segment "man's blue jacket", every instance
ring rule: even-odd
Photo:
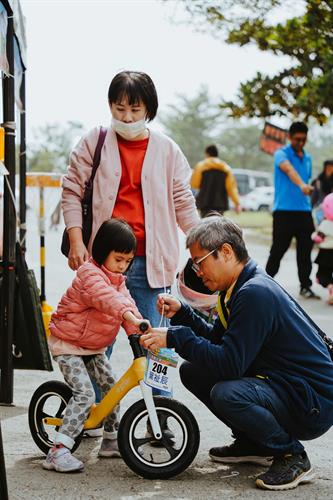
[[[249,260],[238,278],[227,305],[230,313],[226,330],[218,317],[213,324],[209,324],[198,315],[187,305],[183,305],[173,318],[167,333],[167,346],[173,348],[186,360],[197,365],[198,369],[216,375],[218,381],[233,380],[245,377],[263,376],[290,409],[291,413],[304,428],[325,428],[333,424],[333,364],[326,346],[318,332],[318,327],[310,321],[301,307],[270,277],[253,260]]]

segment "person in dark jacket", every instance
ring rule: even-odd
[[[291,296],[253,260],[249,258],[240,228],[225,217],[214,216],[203,219],[188,233],[187,242],[196,272],[210,290],[219,291],[218,316],[214,324],[209,324],[188,306],[165,294],[159,295],[158,306],[171,321],[170,328],[151,329],[140,339],[144,347],[154,350],[163,347],[174,348],[185,361],[180,368],[181,379],[186,388],[199,398],[221,421],[231,428],[235,441],[229,446],[213,448],[209,452],[212,460],[227,463],[249,462],[270,465],[268,471],[256,477],[256,486],[273,490],[291,489],[312,478],[312,467],[300,440],[312,440],[324,434],[333,425],[333,363],[327,346],[322,337],[323,333]]]
[[[205,159],[197,164],[193,170],[191,181],[191,186],[193,190],[199,190],[196,199],[197,206],[200,211],[201,217],[205,217],[214,210],[222,215],[222,214],[229,209],[229,197],[234,204],[237,213],[241,212],[237,183],[230,166],[226,163],[218,158],[218,148],[214,145],[206,146],[205,153]]]

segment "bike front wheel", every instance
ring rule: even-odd
[[[192,413],[181,403],[172,399],[161,397],[154,397],[155,406],[162,432],[162,439],[158,442],[152,434],[149,421],[148,411],[143,399],[138,401],[129,408],[122,418],[118,432],[118,444],[122,457],[131,470],[143,477],[149,479],[166,479],[177,475],[185,470],[193,461],[197,453],[200,441],[200,434],[198,425]]]

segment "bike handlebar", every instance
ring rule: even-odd
[[[139,341],[140,339],[140,334],[133,334],[129,335],[128,339],[130,343],[133,353],[135,359],[141,357],[146,356],[145,351],[142,346],[141,346]],[[143,333],[148,330],[149,326],[149,323],[142,321],[139,326],[139,330]]]
[[[141,322],[139,326],[140,331],[143,333],[148,330],[149,326],[147,322]]]

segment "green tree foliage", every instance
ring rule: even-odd
[[[243,116],[252,117],[285,116],[307,120],[312,116],[322,126],[333,112],[333,0],[306,0],[302,2],[295,0],[293,4],[283,0],[224,0],[223,2],[215,0],[182,0],[194,24],[213,33],[222,35],[227,43],[242,46],[254,43],[260,50],[270,52],[278,56],[290,56],[290,66],[272,77],[259,72],[250,80],[241,84],[236,102],[230,101],[222,103],[222,108],[228,109],[232,117],[237,118]],[[296,8],[303,7],[301,15],[289,18],[283,22],[273,24],[268,19],[271,14],[271,10],[274,6],[276,14],[283,14],[288,3]]]
[[[176,105],[169,105],[165,114],[160,113],[160,120],[166,132],[181,148],[192,167],[203,158],[205,147],[209,144],[215,141],[218,129],[220,127],[221,113],[217,105],[213,105],[208,93],[207,87],[202,87],[194,98],[189,98],[184,95],[178,95],[178,101]]]
[[[272,158],[259,149],[259,140],[261,133],[261,128],[255,125],[241,125],[238,123],[230,122],[230,125],[226,127],[216,141],[219,151],[220,158],[227,162],[232,168],[242,168],[266,171],[270,171],[272,168]]]
[[[227,162],[232,168],[242,168],[266,171],[271,171],[273,167],[273,158],[259,149],[259,140],[262,132],[263,124],[241,123],[237,120],[228,119],[209,96],[206,88],[201,88],[196,96],[189,98],[183,95],[179,95],[176,104],[169,107],[169,112],[160,118],[166,132],[182,149],[192,167],[204,157],[204,150],[208,144],[215,143],[218,148],[220,158]],[[331,139],[333,131],[333,123],[331,121],[324,129],[317,125],[310,127],[309,139],[306,149],[313,156],[314,173],[321,171],[323,162],[327,159],[333,159],[333,144]]]
[[[241,125],[233,120],[228,120],[216,104],[212,102],[206,87],[202,87],[196,96],[189,98],[182,94],[178,95],[178,102],[174,105],[170,105],[168,111],[165,115],[161,114],[160,120],[164,127],[165,131],[181,148],[193,168],[198,161],[203,160],[205,148],[210,144],[215,143],[219,149],[220,157],[233,167],[266,170],[271,169],[271,158],[259,150],[259,139],[261,132],[260,127],[253,125]]]
[[[28,154],[28,170],[32,171],[47,172],[65,172],[68,165],[70,152],[74,145],[74,141],[83,132],[83,125],[77,122],[70,121],[63,125],[57,123],[47,124],[34,131],[35,140],[29,149]]]

